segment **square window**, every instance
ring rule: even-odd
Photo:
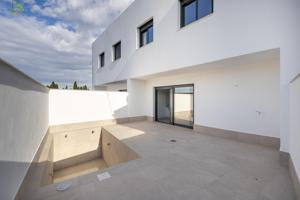
[[[153,19],[143,25],[139,28],[140,47],[141,47],[152,42],[153,42]]]
[[[212,13],[213,13],[213,0],[181,0],[181,27],[183,27],[195,21]]]
[[[114,61],[120,59],[121,57],[121,41],[117,43],[113,46],[113,59]]]

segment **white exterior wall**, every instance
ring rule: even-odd
[[[298,0],[226,0],[214,0],[214,13],[183,28],[180,28],[179,17],[180,19],[179,5],[179,1],[175,0],[154,0],[150,1],[146,0],[137,0],[93,43],[93,84],[95,85],[128,79],[150,74],[206,63],[214,61],[269,49],[280,48],[283,57],[282,62],[282,81],[287,85],[291,78],[298,72],[296,59],[298,54],[296,50],[300,48],[297,41],[300,41],[298,36],[300,29],[299,21],[300,15],[299,11],[300,3]],[[154,20],[154,42],[137,50],[137,28],[153,16]],[[112,63],[112,45],[121,40],[122,42],[122,58]],[[104,51],[106,52],[106,64],[104,68],[97,70],[98,55]]]
[[[288,151],[289,141],[289,98],[288,85],[290,80],[300,71],[298,63],[300,48],[300,21],[300,1],[296,0],[214,0],[214,13],[185,27],[180,30],[180,23],[179,0],[137,0],[93,43],[93,86],[100,85],[105,83],[128,79],[157,73],[210,62],[275,48],[280,48],[280,63],[281,69],[280,73],[281,91],[280,117],[281,151]],[[137,28],[153,16],[154,20],[154,43],[137,50]],[[112,45],[120,40],[122,41],[122,59],[112,63]],[[102,70],[97,70],[98,55],[104,51],[106,52],[107,65]]]
[[[0,199],[5,200],[14,199],[17,192],[37,151],[40,144],[48,129],[48,89],[33,80],[0,59],[0,139]]]
[[[290,95],[291,93],[290,100],[290,154],[296,169],[299,179],[300,177],[300,76],[298,76],[298,78],[293,81],[290,85]]]
[[[115,119],[118,118],[124,118],[128,117],[128,109],[127,102],[128,94],[125,92],[117,92],[95,91],[88,91],[66,90],[51,90],[49,94],[49,125],[56,125],[76,123],[94,121]]]
[[[146,81],[146,116],[154,116],[153,88],[159,86],[187,84],[194,84],[194,96],[195,102],[194,106],[195,112],[195,124],[203,126],[211,127],[242,132],[279,138],[280,136],[280,125],[279,121],[280,115],[280,103],[279,99],[280,95],[279,74],[279,60],[275,58],[266,59],[256,63],[247,64],[237,63],[227,63],[227,66],[219,67],[211,66],[205,69],[198,70],[188,74],[183,74],[153,79]],[[257,111],[261,112],[260,115]]]
[[[142,80],[137,80],[131,79],[127,81],[128,97],[128,111],[129,117],[133,117],[144,116],[145,114],[145,103],[144,105],[145,99],[145,82]]]

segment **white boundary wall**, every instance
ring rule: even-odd
[[[40,144],[48,129],[48,89],[44,86],[38,83],[12,66],[0,59],[0,178],[0,199],[5,200],[14,199]]]
[[[51,90],[49,94],[49,125],[56,125],[76,123],[94,121],[103,120],[107,120],[119,118],[124,118],[128,117],[128,111],[127,100],[128,96],[127,92],[118,92],[96,91],[88,91],[66,90]]]

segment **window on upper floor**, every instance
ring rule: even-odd
[[[99,57],[99,68],[100,68],[104,67],[105,63],[105,53],[104,52],[100,54]]]
[[[139,39],[140,45],[138,46],[143,47],[145,45],[150,43],[153,42],[153,19],[149,21],[140,27],[139,28]]]
[[[113,59],[114,61],[120,59],[121,57],[121,41],[119,42],[114,45],[113,46]]]
[[[210,14],[213,13],[213,0],[181,0],[181,27],[183,27],[193,22]]]

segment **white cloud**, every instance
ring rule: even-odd
[[[76,79],[79,83],[91,85],[91,44],[105,27],[130,4],[134,0],[107,0],[103,1],[87,0],[47,0],[43,6],[32,5],[31,11],[40,15],[54,18],[56,22],[50,25],[42,16],[41,18],[30,16],[0,16],[0,38],[1,44],[0,53],[0,57],[15,65],[23,71],[39,81],[47,84],[52,81],[58,82],[63,86],[66,84],[72,84]],[[35,0],[26,0],[26,3],[33,4]]]
[[[48,0],[41,6],[36,6],[31,10],[45,16],[56,17],[62,18],[71,22],[75,22],[76,21],[79,25],[87,23],[91,25],[107,25],[108,21],[107,20],[108,16],[117,15],[126,8],[129,4],[133,2],[133,0],[97,0],[99,1],[91,0]]]
[[[79,33],[70,31],[61,24],[52,25],[50,26],[33,18],[26,17],[10,18],[0,17],[1,30],[0,35],[1,45],[0,56],[19,67],[33,77],[45,83],[47,83],[53,80],[63,83],[70,83],[76,80],[81,82],[90,84],[91,73],[90,75],[91,68],[90,57],[91,52],[90,47],[90,41],[95,38],[86,37],[84,33]]]

